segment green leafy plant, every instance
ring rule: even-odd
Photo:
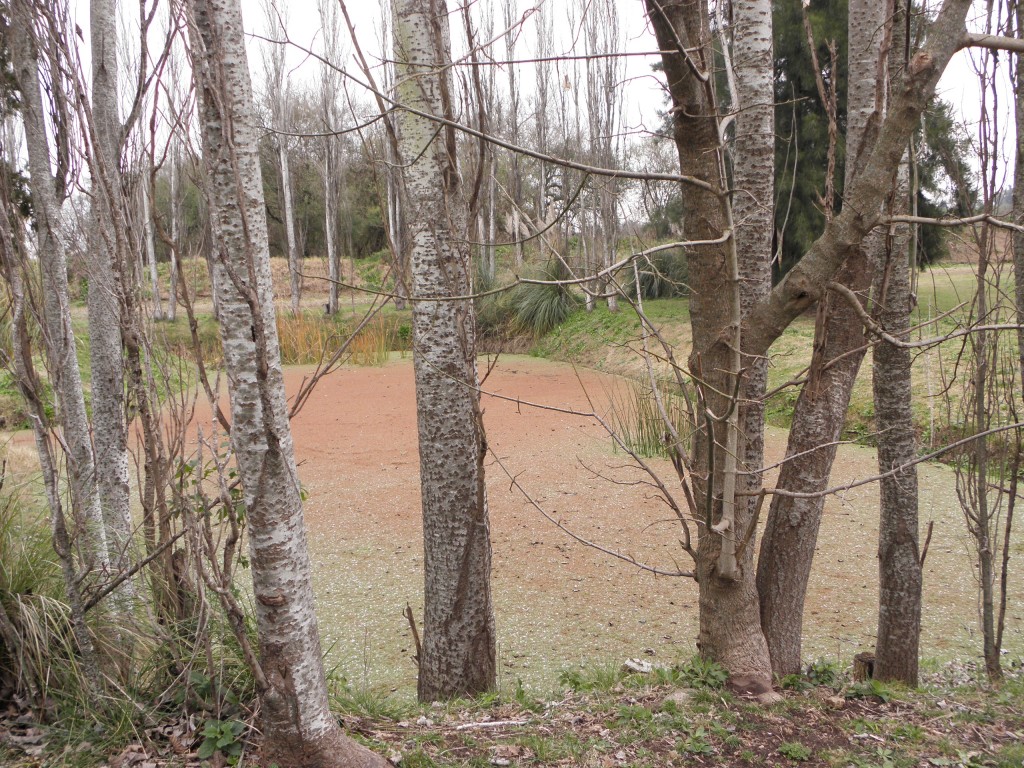
[[[681,752],[697,755],[706,756],[714,754],[715,750],[708,740],[708,735],[703,727],[697,727],[677,744],[677,749]]]
[[[809,760],[812,755],[812,750],[808,747],[799,742],[784,742],[779,746],[778,751],[781,755],[795,761],[801,762]]]
[[[245,726],[242,722],[235,720],[224,721],[212,718],[206,720],[202,732],[203,740],[197,752],[197,756],[202,760],[208,759],[218,752],[224,756],[230,765],[236,765],[242,752],[242,735],[245,730]]]
[[[690,661],[678,666],[681,682],[690,687],[699,688],[717,689],[723,687],[728,678],[728,673],[722,666],[715,662],[706,660],[699,656],[695,656]]]
[[[530,695],[523,685],[522,679],[517,679],[513,696],[516,703],[521,707],[529,711],[536,712],[544,711],[544,703],[538,699]]]
[[[834,687],[838,686],[842,679],[842,673],[837,665],[833,662],[824,659],[820,659],[808,665],[806,672],[806,678],[813,685],[819,686]]]
[[[510,292],[510,301],[515,313],[515,322],[519,331],[531,333],[535,338],[542,336],[566,320],[578,304],[578,298],[567,285],[522,283]],[[538,277],[542,280],[554,281],[567,279],[569,275],[568,268],[559,260],[555,259],[548,263]]]

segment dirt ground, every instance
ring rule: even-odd
[[[407,603],[422,615],[422,553],[412,361],[395,357],[384,367],[345,368],[323,380],[293,423],[300,477],[308,493],[306,511],[322,635],[330,657],[352,685],[410,693],[415,689],[412,637],[402,613]],[[656,576],[574,541],[540,514],[492,458],[487,466],[494,560],[494,587],[502,684],[550,690],[560,670],[640,656],[665,663],[692,656],[697,629],[696,586],[690,579]],[[593,419],[534,407],[527,403],[604,413],[615,378],[532,357],[503,357],[484,384],[485,423],[490,446],[519,484],[552,516],[583,537],[665,570],[691,567],[679,546],[679,523]],[[854,653],[873,644],[877,594],[877,488],[863,485],[829,501],[805,615],[805,655],[849,661]],[[976,594],[950,469],[937,465],[922,466],[921,526],[936,522],[927,562],[923,656],[942,659],[978,656]],[[847,482],[877,472],[873,450],[844,445],[832,481]],[[1024,649],[1020,576],[1015,575],[1005,644],[1017,654]],[[780,460],[786,433],[775,429],[768,434],[769,462]],[[667,462],[653,462],[670,489],[679,487]],[[309,369],[293,368],[285,376],[292,394]]]

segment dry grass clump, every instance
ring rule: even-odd
[[[350,359],[353,364],[363,366],[382,366],[387,362],[389,353],[394,341],[394,330],[379,317],[372,322],[368,324],[355,336],[349,347]]]
[[[288,365],[317,363],[341,343],[339,336],[339,328],[331,319],[306,313],[295,315],[283,312],[278,314],[277,325],[282,363]]]

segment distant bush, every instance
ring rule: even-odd
[[[683,297],[689,295],[687,258],[681,249],[671,249],[640,258],[637,263],[637,269],[639,273],[641,294],[644,299]],[[623,291],[627,297],[633,298],[637,295],[636,280],[631,275],[625,283]]]
[[[555,284],[522,283],[506,291],[477,299],[477,323],[481,335],[506,337],[519,334],[528,334],[536,338],[542,336],[566,320],[579,304],[579,299],[570,286]],[[532,279],[551,281],[565,280],[569,277],[568,270],[560,260],[552,259],[545,267],[531,275]],[[489,290],[488,282],[480,281],[477,289],[479,293]]]

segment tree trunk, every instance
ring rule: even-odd
[[[335,182],[332,170],[332,164],[329,160],[325,160],[324,167],[325,197],[325,236],[327,252],[329,281],[329,296],[326,310],[329,315],[337,314],[338,308],[340,269],[340,260],[335,241],[336,213],[336,205],[333,188]]]
[[[793,422],[777,487],[791,492],[813,494],[827,489],[852,390],[865,353],[865,333],[859,316],[846,299],[830,292],[819,303],[811,370],[794,409]],[[762,625],[769,643],[774,673],[780,675],[800,672],[803,609],[825,498],[776,495],[772,499],[757,566]],[[849,4],[848,35],[849,44],[846,149],[846,186],[851,186],[858,169],[857,160],[865,155],[865,134],[873,115],[880,116],[883,108],[878,87],[886,14],[884,4],[869,0],[852,0]],[[879,236],[870,234],[861,248],[853,250],[837,280],[861,296],[869,289],[872,277],[872,257],[882,243]]]
[[[118,115],[116,2],[112,0],[92,0],[90,6],[90,34],[92,58],[93,212],[93,230],[90,240],[90,267],[88,301],[94,442],[97,464],[105,468],[97,479],[108,535],[111,562],[126,565],[130,540],[131,520],[129,464],[124,396],[124,366],[121,331],[123,305],[121,285],[115,271],[116,240],[124,235],[116,232],[117,207],[121,205],[120,150],[121,125]]]
[[[700,630],[698,644],[701,654],[726,666],[733,682],[760,695],[771,696],[772,681],[768,649],[761,629],[751,545],[737,551],[735,545],[751,525],[752,507],[744,503],[727,510],[729,499],[725,467],[727,455],[742,457],[746,447],[738,443],[735,425],[723,420],[716,422],[710,435],[703,419],[694,441],[694,485],[697,507],[705,518],[700,525],[696,567],[699,588]],[[683,190],[683,221],[688,239],[715,240],[731,230],[731,213],[724,192],[726,182],[720,149],[717,113],[711,76],[713,62],[706,3],[702,0],[648,1],[648,13],[661,49],[674,53],[662,55],[673,106],[675,140],[683,172],[706,183],[710,189],[690,187]],[[695,381],[702,382],[700,408],[722,416],[730,412],[730,394],[736,388],[738,339],[729,344],[716,344],[720,336],[738,330],[739,290],[736,272],[736,243],[731,242],[692,249],[688,255],[692,291],[690,306],[693,350],[688,363]],[[726,545],[733,551],[719,561]],[[751,133],[751,139],[761,141],[765,137]],[[675,53],[683,47],[686,57]],[[725,450],[729,442],[736,450]]]
[[[290,293],[291,311],[293,315],[299,315],[301,308],[301,267],[297,248],[292,193],[292,184],[290,170],[289,155],[285,136],[278,136],[279,148],[279,158],[281,181],[281,193],[283,201],[288,264],[290,279]]]
[[[1024,86],[1014,89],[1015,151],[1015,159],[1013,185],[1013,220],[1019,224],[1024,223]],[[1024,395],[1024,232],[1014,230],[1012,234],[1015,300],[1018,326],[1017,336],[1020,380],[1021,390]],[[1024,10],[1019,2],[1014,5],[1013,20],[1018,36],[1024,36]],[[1016,54],[1014,64],[1017,84],[1024,83],[1024,55]]]
[[[475,319],[471,300],[417,301],[416,297],[464,296],[471,293],[471,258],[466,240],[465,203],[461,200],[454,129],[447,127],[440,132],[432,121],[404,112],[399,114],[399,142],[405,174],[410,228],[414,348],[424,532],[425,608],[423,645],[419,665],[418,695],[422,702],[478,693],[494,687],[496,670],[495,628],[490,588],[491,552],[487,501],[483,464],[486,448],[478,390],[475,345]],[[453,110],[447,11],[445,0],[395,0],[393,4],[395,61],[400,103],[452,120]]]
[[[916,53],[895,95],[893,107],[861,161],[861,171],[845,193],[846,204],[796,267],[766,297],[748,310],[736,329],[738,281],[733,243],[695,249],[690,254],[692,351],[689,368],[703,395],[699,413],[710,411],[714,435],[707,434],[707,426],[696,432],[691,476],[701,521],[696,567],[700,591],[700,652],[724,664],[734,677],[743,676],[765,691],[772,681],[767,645],[761,630],[757,594],[753,580],[750,545],[739,549],[732,573],[718,567],[726,536],[708,533],[735,531],[735,539],[753,537],[747,505],[738,505],[729,515],[728,458],[742,457],[744,448],[735,429],[724,423],[739,366],[732,354],[739,348],[749,358],[765,355],[773,342],[795,318],[815,302],[875,224],[892,185],[892,169],[897,164],[948,60],[960,46],[970,0],[947,0],[934,23],[930,25],[926,49]],[[714,98],[707,4],[702,0],[647,0],[648,15],[663,54],[662,58],[673,107],[675,141],[682,169],[693,181],[684,185],[683,218],[688,238],[717,239],[731,231],[732,217],[725,194]],[[722,450],[732,442],[736,450]]]
[[[299,482],[295,466],[276,328],[265,214],[253,104],[238,0],[188,0],[189,26],[196,90],[201,96],[201,124],[215,253],[212,264],[218,276],[221,330],[232,415],[231,437],[246,505],[259,650],[260,725],[264,736],[264,761],[282,766],[386,766],[388,762],[345,737],[330,711],[313,599]]]
[[[38,46],[32,31],[32,5],[25,0],[17,0],[12,11],[12,56],[22,98],[22,116],[26,139],[37,246],[43,289],[43,327],[49,372],[57,398],[58,414],[68,452],[72,505],[88,566],[105,570],[109,565],[105,529],[97,486],[93,452],[71,319],[66,255],[62,240],[61,203],[57,198],[55,182],[52,172],[44,116],[46,112],[41,101],[37,54]]]
[[[733,5],[733,64],[735,75],[735,140],[732,150],[733,186],[732,206],[738,267],[741,276],[739,301],[742,318],[767,295],[771,287],[772,236],[774,229],[774,105],[763,97],[773,89],[773,37],[771,0],[736,0]],[[740,487],[745,493],[756,494],[761,486],[759,470],[764,464],[764,400],[767,382],[767,357],[743,359],[742,365],[746,372],[742,385],[742,401],[739,412],[739,429],[744,438]],[[743,503],[747,506],[744,517],[753,517],[755,497],[750,494]]]
[[[181,228],[180,173],[180,158],[177,139],[173,137],[170,164],[170,232],[171,246],[169,250],[170,268],[167,318],[172,324],[176,320],[178,293],[179,267],[179,257],[181,245]]]
[[[7,195],[9,188],[7,172],[15,167],[12,156],[4,156],[5,168],[0,182],[3,210],[0,225],[0,266],[10,294],[10,345],[15,382],[26,404],[35,440],[45,494],[50,515],[54,549],[59,561],[67,599],[73,636],[81,657],[80,662],[91,694],[97,694],[102,684],[91,633],[86,622],[80,575],[76,567],[63,507],[51,433],[52,429],[44,400],[44,388],[34,366],[26,305],[25,274],[31,274],[33,268],[28,263],[27,251],[21,235],[23,222],[11,220],[18,215]],[[27,13],[26,7],[13,4],[10,30],[27,34],[26,22],[17,15]],[[35,703],[44,707],[45,702],[38,699],[39,689],[31,670],[24,670],[24,678]],[[15,631],[6,641],[13,649],[22,642]],[[11,46],[13,65],[18,68],[20,55],[17,46]]]
[[[913,419],[911,354],[909,349],[881,340],[873,349],[872,379],[878,446],[878,463],[881,474],[903,466],[901,470],[880,480],[879,571],[880,575],[878,627],[874,676],[881,680],[898,680],[913,688],[917,686],[921,621],[922,573],[919,551],[917,448]],[[909,228],[903,224],[890,226],[885,259],[876,264],[873,294],[876,321],[897,339],[908,340],[913,302],[908,254]],[[895,214],[905,214],[908,208],[909,168],[907,157],[898,167],[890,210]],[[908,9],[901,0],[890,2],[889,26],[893,38],[900,34],[907,21]],[[902,46],[894,44],[889,52],[890,73],[909,64]],[[890,76],[882,81],[888,89]]]
[[[873,351],[873,385],[876,423],[878,427],[878,459],[880,472],[886,473],[898,467],[906,467],[895,474],[882,479],[880,483],[879,567],[880,571],[878,633],[876,648],[875,677],[882,680],[899,680],[912,687],[917,686],[921,612],[922,573],[918,545],[918,488],[916,464],[917,449],[912,414],[911,367],[910,350],[881,340]],[[875,300],[879,309],[875,319],[892,335],[905,341],[909,334],[911,305],[909,265],[907,259],[905,226],[901,226],[886,260],[876,271]]]

